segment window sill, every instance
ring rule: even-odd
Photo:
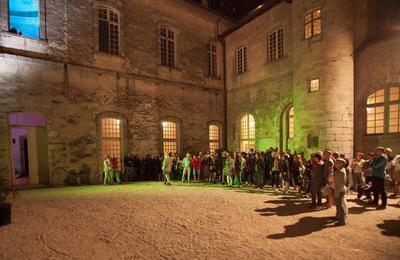
[[[94,63],[99,66],[106,68],[116,68],[120,70],[122,69],[124,63],[124,59],[123,56],[118,55],[114,55],[100,52],[98,52],[94,54]]]
[[[400,132],[396,133],[388,133],[372,134],[366,134],[365,132],[364,137],[376,137],[380,136],[387,137],[395,136],[399,135],[400,137]]]
[[[287,55],[285,55],[279,59],[276,59],[272,61],[268,61],[268,59],[264,64],[264,66],[272,66],[279,63],[283,62],[289,58],[289,56]]]
[[[312,44],[313,43],[319,42],[323,40],[323,37],[324,39],[322,32],[321,34],[313,36],[309,38],[303,38],[303,41],[305,41]]]
[[[14,38],[18,39],[31,41],[35,42],[46,43],[48,42],[48,39],[46,38],[36,38],[28,37],[23,35],[15,34],[17,33],[12,33],[8,31],[2,30],[1,33],[3,35]]]
[[[249,70],[248,70],[244,72],[238,74],[237,72],[235,75],[237,77],[241,77],[246,75],[249,74]]]

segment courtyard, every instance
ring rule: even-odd
[[[256,190],[250,188],[236,189],[227,189],[219,185],[174,183],[169,187],[155,181],[131,184],[108,186],[86,186],[18,191],[18,197],[13,202],[13,224],[0,228],[0,259],[202,259],[298,259],[307,259],[311,258],[332,259],[350,258],[355,259],[400,259],[400,208],[396,207],[396,200],[390,200],[387,210],[381,211],[366,207],[353,196],[349,196],[349,216],[348,225],[341,227],[334,227],[329,217],[335,214],[335,209],[315,211],[308,208],[308,200],[298,197],[294,194],[283,195],[268,189]]]

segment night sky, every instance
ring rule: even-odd
[[[219,11],[223,13],[236,19],[238,19],[242,17],[255,8],[259,5],[265,2],[265,0],[209,0],[209,7]],[[193,1],[200,2],[202,1],[201,0],[195,0]]]

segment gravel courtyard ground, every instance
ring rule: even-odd
[[[19,198],[13,202],[13,224],[0,227],[0,259],[193,259],[276,259],[400,259],[400,208],[394,206],[396,201],[389,200],[390,206],[384,211],[377,211],[356,202],[355,198],[350,195],[350,209],[349,224],[344,227],[334,227],[328,216],[334,215],[334,210],[313,211],[308,209],[308,200],[301,199],[293,195],[280,195],[268,190],[261,191],[248,189],[228,189],[210,185],[183,185],[175,183],[169,188],[160,183],[139,183],[119,186],[93,186],[19,191]]]

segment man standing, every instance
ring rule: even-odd
[[[190,155],[191,154],[187,153],[185,158],[183,160],[183,165],[182,182],[186,181],[185,180],[185,175],[187,175],[188,182],[190,182],[191,168],[191,162]]]
[[[165,177],[165,184],[167,185],[171,185],[170,180],[170,175],[173,165],[173,161],[171,157],[172,155],[172,153],[165,153],[165,155],[163,163],[163,173]]]
[[[112,170],[111,165],[111,161],[110,156],[107,156],[104,161],[103,163],[104,167],[104,185],[108,184],[112,184],[113,182]]]
[[[333,195],[336,207],[336,216],[335,218],[338,222],[334,225],[339,226],[345,225],[348,211],[345,194],[346,194],[346,169],[345,171],[346,160],[342,158],[338,158],[335,163],[336,170],[333,175],[333,183],[334,191]]]
[[[323,187],[327,184],[332,184],[333,180],[334,164],[334,162],[332,158],[332,151],[329,149],[325,149],[323,153],[324,166],[323,181]],[[332,192],[329,192],[326,197],[326,204],[327,208],[331,208],[333,204],[333,199]]]
[[[358,152],[356,156],[355,160],[353,160],[350,166],[350,167],[352,170],[352,187],[353,191],[358,192],[359,192],[359,189],[365,186],[365,179],[363,171],[364,164],[365,160],[363,159],[364,155],[363,153],[359,152]]]
[[[382,147],[378,147],[375,149],[376,159],[372,163],[370,167],[373,193],[374,195],[374,199],[373,203],[378,210],[386,209],[387,200],[387,196],[385,190],[384,182],[386,174],[386,167],[388,162],[388,158],[384,153],[385,149]],[[380,206],[378,205],[379,197],[381,197],[382,203]]]
[[[245,153],[243,152],[241,152],[240,157],[240,169],[238,174],[235,178],[235,185],[237,185],[237,187],[241,187],[242,183],[242,177],[244,174],[246,167],[246,162],[247,164],[245,157]]]

